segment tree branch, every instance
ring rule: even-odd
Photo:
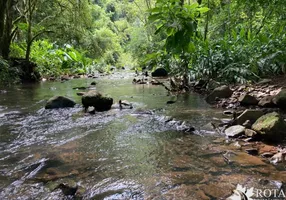
[[[31,45],[31,44],[36,38],[45,33],[54,33],[54,31],[49,30],[46,30],[42,31],[33,36],[29,42],[29,45]]]

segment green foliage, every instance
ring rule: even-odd
[[[8,61],[5,60],[0,57],[0,85],[4,85],[16,83],[19,81],[19,78],[16,71],[15,71],[11,68],[10,67]]]
[[[160,67],[166,68],[172,75],[187,75],[194,78],[210,78],[225,82],[244,82],[266,76],[285,73],[285,37],[286,17],[285,13],[286,5],[283,0],[268,1],[264,0],[249,1],[245,0],[238,1],[212,0],[193,1],[171,0],[85,0],[64,0],[58,1],[48,0],[14,1],[15,5],[11,7],[13,15],[11,33],[12,43],[10,47],[10,57],[25,57],[31,43],[31,60],[37,63],[39,71],[44,76],[59,75],[65,73],[85,73],[97,70],[104,72],[114,66],[119,68],[123,66],[140,69],[146,68],[151,70]]]
[[[222,82],[242,83],[252,80],[256,80],[260,77],[285,73],[286,50],[284,45],[285,41],[285,15],[282,11],[285,6],[281,0],[276,1],[271,4],[267,1],[262,0],[257,2],[245,1],[227,1],[207,0],[202,2],[209,6],[211,10],[195,3],[181,5],[182,1],[174,0],[170,1],[162,0],[157,0],[155,8],[150,10],[149,23],[155,25],[155,34],[160,35],[165,44],[163,51],[161,47],[152,49],[152,53],[146,56],[142,63],[146,65],[165,67],[175,74],[188,74],[194,78],[215,79]],[[202,14],[208,12],[206,16]]]
[[[163,31],[166,35],[165,44],[166,51],[176,54],[181,54],[181,53],[190,51],[193,47],[192,38],[196,36],[198,24],[198,20],[200,16],[209,10],[205,7],[200,7],[198,3],[194,3],[190,5],[181,5],[181,0],[174,0],[170,1],[166,0],[157,0],[156,7],[150,10],[151,14],[149,17],[149,23],[154,23],[156,27],[155,35]]]
[[[88,68],[91,64],[92,60],[88,58],[82,53],[73,48],[71,45],[66,44],[61,47],[55,44],[51,43],[47,40],[41,40],[34,42],[32,49],[31,56],[32,61],[34,61],[38,66],[37,71],[43,76],[57,76],[63,73],[71,74],[80,73],[86,73]]]

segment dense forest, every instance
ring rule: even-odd
[[[242,83],[263,77],[285,73],[286,49],[285,45],[286,39],[285,31],[286,27],[286,6],[284,0],[257,0],[251,1],[239,0],[155,0],[29,0],[2,0],[0,8],[0,81],[3,83],[20,81],[21,73],[34,73],[44,77],[57,77],[63,74],[81,74],[92,73],[97,70],[101,72],[109,72],[112,67],[142,70],[143,69],[153,70],[160,67],[164,68],[172,74],[194,79],[204,78],[227,82]],[[19,59],[34,63],[36,67],[20,69],[14,61]]]

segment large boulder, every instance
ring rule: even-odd
[[[241,96],[240,96],[238,100],[240,103],[240,105],[245,106],[253,105],[257,105],[258,103],[258,99],[257,101],[256,97],[246,94],[245,94]]]
[[[46,104],[45,109],[54,109],[61,108],[74,107],[74,106],[76,103],[72,100],[66,97],[60,96],[55,96],[51,98],[50,98]]]
[[[286,128],[284,120],[281,117],[277,112],[273,112],[262,116],[252,125],[252,129],[256,131],[256,132],[260,134],[267,139],[271,140],[272,141],[276,141],[281,139],[286,136]]]
[[[231,96],[233,92],[228,86],[224,85],[219,87],[218,87],[211,92],[206,98],[206,101],[209,103],[214,103],[217,97],[218,98],[227,98],[231,97]]]
[[[244,134],[245,130],[245,127],[244,127],[240,125],[236,125],[232,126],[226,129],[225,132],[226,136],[231,137],[238,137]]]
[[[113,103],[113,99],[109,97],[105,97],[103,96],[99,93],[93,90],[90,90],[82,96],[82,103],[86,111],[90,105],[94,107],[96,111],[106,111],[110,109]]]
[[[242,114],[237,117],[236,122],[237,124],[241,125],[248,120],[249,120],[252,125],[258,118],[260,118],[264,113],[260,110],[246,109]]]
[[[159,68],[157,69],[153,72],[151,73],[152,77],[163,77],[168,76],[168,72],[163,68]]]
[[[284,89],[280,91],[273,99],[273,101],[278,107],[282,109],[286,109],[286,89]]]

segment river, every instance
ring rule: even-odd
[[[115,75],[103,77],[96,79],[74,79],[63,83],[59,82],[42,82],[38,84],[25,84],[1,89],[0,108],[0,199],[71,199],[63,195],[61,190],[55,189],[61,182],[73,186],[78,185],[78,190],[75,199],[213,199],[224,198],[231,194],[237,184],[253,184],[256,180],[269,179],[276,181],[282,181],[286,177],[284,171],[280,171],[270,164],[240,151],[225,140],[223,136],[200,131],[203,126],[215,118],[221,117],[221,110],[212,108],[206,104],[202,97],[196,94],[180,95],[174,104],[166,104],[170,97],[162,86],[142,85],[132,85],[132,77],[120,73]],[[114,101],[127,100],[132,103],[133,108],[120,109],[116,103],[110,111],[97,113],[93,115],[83,112],[81,105],[81,98],[75,94],[80,91],[72,87],[87,86],[93,81],[97,81],[96,90],[113,97]],[[54,95],[62,95],[74,99],[78,104],[75,108],[52,110],[44,110],[45,101]],[[194,126],[198,130],[191,134],[180,131],[173,125],[180,121],[186,121]],[[236,152],[233,164],[227,163],[222,155],[230,149]],[[175,122],[170,125],[170,121]]]

